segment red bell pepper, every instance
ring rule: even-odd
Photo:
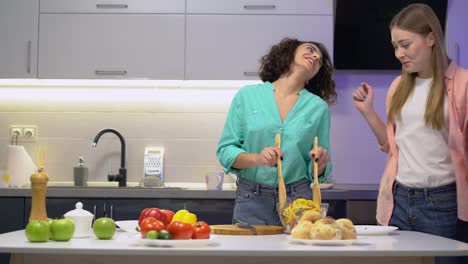
[[[142,222],[145,218],[152,217],[160,221],[166,226],[170,223],[170,221],[165,213],[161,212],[161,210],[157,208],[145,208],[141,213],[138,222],[138,224],[141,229],[141,224]]]

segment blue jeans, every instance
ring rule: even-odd
[[[395,181],[393,189],[394,201],[394,207],[389,225],[396,226],[402,230],[423,232],[452,239],[457,239],[457,214],[456,185],[454,184],[432,188],[413,188],[407,187]],[[435,262],[439,264],[446,263],[456,264],[461,263],[461,258],[453,257],[436,257]]]
[[[281,222],[279,218],[277,207],[278,201],[278,193],[277,186],[273,186],[256,183],[239,177],[237,183],[236,199],[233,218],[250,224],[261,225],[271,225],[282,226]],[[291,202],[298,198],[312,199],[312,194],[310,186],[311,181],[307,179],[303,179],[294,183],[286,185],[287,198],[287,202]]]

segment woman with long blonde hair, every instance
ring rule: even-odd
[[[401,10],[392,20],[390,24],[391,37],[396,57],[402,64],[402,73],[392,83],[389,89],[386,102],[387,116],[386,126],[375,112],[373,106],[373,91],[370,85],[363,83],[353,94],[354,104],[366,120],[374,133],[382,150],[388,153],[388,159],[381,181],[378,198],[377,219],[380,224],[396,226],[403,230],[419,231],[468,242],[468,71],[459,67],[447,57],[443,44],[443,35],[440,23],[432,9],[424,4],[412,4]],[[460,259],[450,259],[449,263],[459,263]],[[441,263],[449,259],[437,258],[436,262]]]

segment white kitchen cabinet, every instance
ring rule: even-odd
[[[317,0],[312,2],[307,0],[246,0],[242,1],[224,0],[187,0],[186,22],[186,64],[185,79],[232,79],[236,80],[249,79],[258,79],[259,59],[268,52],[272,45],[287,37],[321,42],[326,46],[330,54],[333,54],[333,0]]]
[[[0,0],[0,78],[105,79],[113,78],[122,79],[235,79],[257,79],[258,61],[271,47],[285,37],[322,42],[328,48],[329,54],[333,55],[333,0],[126,0]]]
[[[187,0],[187,13],[190,14],[283,14],[281,15],[288,14],[298,15],[302,14],[325,15],[333,15],[333,0],[316,0],[312,1],[308,0],[241,0],[243,1],[235,0]]]
[[[39,0],[0,0],[0,78],[37,78],[37,54],[38,32]]]
[[[40,13],[39,61],[39,78],[60,78],[75,79],[117,78],[184,79],[184,42],[185,14],[78,14]]]
[[[204,79],[230,79],[234,80],[253,79],[258,79],[259,59],[268,52],[272,45],[277,44],[283,37],[288,37],[321,42],[327,47],[330,57],[333,53],[333,15],[223,15],[207,14],[203,15],[193,14],[187,14],[186,43],[186,79],[193,79],[197,80]]]
[[[148,13],[181,14],[185,13],[185,0],[78,0],[41,0],[40,12],[43,13]]]

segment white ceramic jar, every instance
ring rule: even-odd
[[[92,235],[92,222],[94,215],[88,211],[85,210],[81,208],[83,208],[83,204],[81,202],[77,202],[79,203],[76,203],[76,209],[70,211],[65,214],[64,217],[72,219],[75,225],[75,231],[73,237],[73,238],[88,237]]]

